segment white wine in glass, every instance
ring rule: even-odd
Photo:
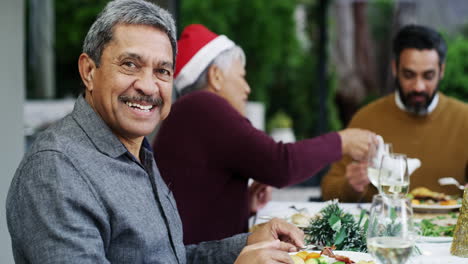
[[[407,194],[409,187],[409,179],[408,164],[406,155],[394,153],[383,156],[381,162],[379,173],[378,181],[378,185],[379,193],[388,195],[392,195]]]
[[[370,238],[367,243],[368,243],[368,250],[379,262],[383,264],[404,263],[406,262],[411,254],[414,243],[407,241],[402,241],[401,239],[393,237],[377,237],[375,238]]]
[[[410,205],[410,201],[401,195],[389,197],[384,195],[377,195],[373,198],[369,220],[369,224],[367,232],[367,247],[369,252],[379,264],[402,264],[406,263],[410,256],[415,242],[415,236],[412,218],[412,210]]]

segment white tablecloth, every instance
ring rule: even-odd
[[[410,264],[468,264],[468,258],[462,258],[450,255],[450,250],[451,242],[437,243],[422,243],[418,242],[417,245],[422,252],[422,255],[417,257],[413,257],[409,263]],[[271,217],[286,218],[297,212],[289,207],[294,206],[299,209],[306,208],[309,215],[313,215],[319,212],[326,204],[322,202],[276,202],[274,201],[267,204],[267,206],[258,212],[256,224],[267,221],[267,217]],[[360,211],[357,204],[349,203],[343,203],[339,206],[351,214],[359,215]],[[364,208],[369,209],[370,204],[360,204]]]

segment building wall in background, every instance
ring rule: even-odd
[[[0,57],[4,63],[0,63],[0,89],[1,93],[0,100],[0,120],[1,124],[0,149],[0,246],[0,263],[5,264],[14,263],[12,255],[10,237],[7,228],[5,212],[5,203],[8,190],[11,180],[23,154],[24,146],[23,123],[24,85],[24,21],[25,17],[24,8],[24,0],[14,0],[9,1],[0,1],[0,32],[2,36],[0,39]]]

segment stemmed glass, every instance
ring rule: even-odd
[[[409,177],[407,157],[403,154],[391,153],[382,157],[379,173],[378,183],[379,194],[392,195],[407,194],[409,187]]]
[[[369,253],[381,264],[402,264],[406,263],[410,256],[415,242],[415,234],[412,219],[412,209],[410,205],[410,201],[401,195],[394,196],[390,197],[382,195],[375,195],[372,202],[369,219],[369,223],[367,233],[367,245]]]
[[[369,181],[370,179],[371,184],[378,188],[379,168],[380,170],[381,161],[382,157],[391,153],[392,153],[392,145],[389,143],[384,143],[382,149],[376,148],[378,147],[374,145],[370,148],[369,152],[368,161],[368,166],[367,170]]]

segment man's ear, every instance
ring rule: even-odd
[[[208,85],[214,92],[218,92],[221,91],[223,82],[224,82],[224,75],[222,71],[219,67],[215,65],[211,65],[208,70],[207,75],[207,81]]]
[[[392,72],[394,78],[395,77],[397,76],[397,68],[396,61],[397,60],[393,59],[391,64],[392,68]]]
[[[445,72],[445,63],[443,63],[442,65],[441,63],[440,70],[440,79],[443,79]]]
[[[92,82],[96,68],[96,64],[94,62],[86,53],[82,53],[79,58],[78,65],[81,78],[85,86],[86,86],[86,90],[90,92],[93,90],[93,82]]]

